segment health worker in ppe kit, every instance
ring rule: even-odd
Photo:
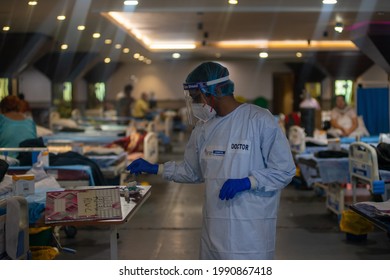
[[[234,84],[229,78],[229,70],[220,64],[212,62],[204,62],[189,74],[184,85],[186,101],[190,112],[198,119],[186,147],[183,161],[179,162],[170,161],[163,164],[152,164],[142,159],[132,162],[127,168],[131,173],[138,174],[142,173],[161,174],[164,179],[182,183],[200,183],[205,182],[206,188],[205,203],[203,207],[203,219],[200,254],[200,259],[273,259],[275,250],[276,222],[281,190],[289,184],[295,174],[295,166],[287,139],[269,111],[253,104],[238,103],[233,96]]]

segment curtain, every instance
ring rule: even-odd
[[[362,116],[367,129],[371,135],[379,135],[379,133],[389,133],[389,115],[390,117],[389,108],[389,88],[358,88],[357,93],[357,115]]]

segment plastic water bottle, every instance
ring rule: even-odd
[[[38,157],[38,161],[41,162],[42,162],[43,166],[49,166],[49,151],[45,150],[47,151],[43,151],[39,153]]]

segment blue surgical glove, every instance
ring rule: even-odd
[[[219,194],[219,198],[222,200],[226,199],[227,200],[232,199],[237,193],[242,191],[249,190],[251,187],[251,183],[248,177],[241,179],[228,179],[223,185],[221,189]]]
[[[141,158],[139,158],[131,163],[126,169],[130,171],[130,173],[137,175],[141,174],[142,173],[157,174],[158,172],[158,164],[152,164],[149,162]]]

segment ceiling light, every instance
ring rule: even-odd
[[[268,46],[268,41],[266,40],[238,40],[234,41],[220,41],[215,44],[217,48],[267,48]]]
[[[238,4],[238,0],[229,0],[228,3],[232,5],[234,5]]]
[[[33,6],[37,5],[39,3],[36,1],[30,1],[29,0],[28,5]]]
[[[173,41],[167,42],[154,42],[139,31],[135,25],[134,27],[132,23],[124,16],[119,12],[109,12],[104,14],[103,15],[107,18],[115,23],[115,24],[120,26],[128,32],[128,34],[140,41],[146,48],[151,49],[158,50],[169,49],[173,50],[178,49],[196,49],[196,42],[177,42]]]
[[[153,43],[149,46],[151,50],[152,49],[194,49],[196,48],[196,44],[194,43],[177,43],[171,42],[173,43]]]
[[[68,49],[68,45],[67,44],[63,44],[60,46],[61,50],[65,50]]]
[[[5,31],[9,31],[10,30],[10,26],[3,26],[2,30]]]
[[[138,1],[124,1],[124,5],[133,6],[138,5]]]
[[[96,39],[99,38],[100,38],[101,34],[99,33],[93,33],[92,37]]]
[[[58,17],[57,15],[57,20],[58,20],[62,21],[66,19],[66,16],[64,15],[59,15]]]
[[[302,53],[301,52],[297,52],[296,55],[296,57],[301,58],[302,57]]]
[[[104,59],[105,64],[106,63],[110,63],[111,61],[111,59],[107,57],[107,58]]]
[[[149,59],[148,59],[144,62],[147,64],[151,64],[153,62]]]
[[[335,31],[339,33],[342,33],[343,29],[343,24],[341,22],[337,22],[334,28]]]
[[[323,0],[322,3],[325,4],[336,4],[337,2],[337,0]]]
[[[260,52],[259,55],[260,58],[267,58],[268,57],[268,53],[266,52]]]
[[[84,30],[85,30],[85,26],[81,25],[80,25],[76,28],[81,31]]]
[[[130,51],[130,49],[128,48],[124,48],[123,51],[123,53],[129,53]]]
[[[135,53],[133,56],[134,59],[138,59],[140,56],[140,54],[139,53]]]
[[[180,53],[173,53],[172,56],[174,59],[177,59],[181,57]]]
[[[141,56],[138,57],[139,62],[140,61],[142,61],[146,58],[145,57],[141,55]]]
[[[343,50],[357,50],[356,45],[351,41],[344,40],[344,41],[339,40],[335,41],[327,40],[311,40],[309,46],[307,40],[288,40],[274,41],[256,40],[251,41],[221,41],[214,44],[214,46],[218,48],[229,49],[251,49],[255,48],[260,49],[286,50],[292,50],[301,49],[299,50],[309,49],[336,50],[334,49]]]
[[[116,44],[115,47],[115,49],[120,49],[121,48],[121,44]]]
[[[105,42],[105,44],[111,44],[112,42],[112,40],[111,39],[107,39],[103,42]]]

